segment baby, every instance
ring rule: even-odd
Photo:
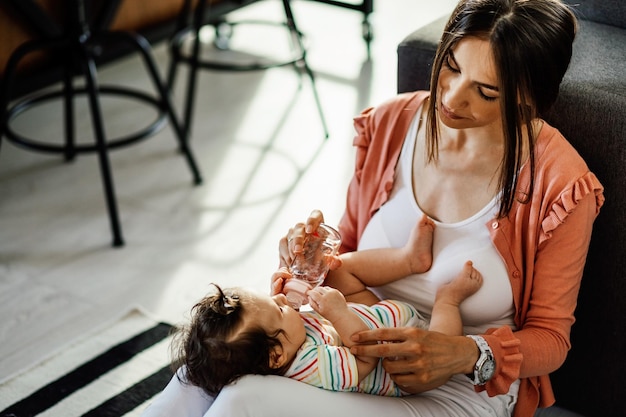
[[[381,283],[428,270],[432,259],[423,254],[431,251],[433,224],[424,218],[416,226],[405,248],[368,250],[366,256],[345,260],[335,276],[343,278],[351,297],[361,300],[366,304],[348,303],[341,292],[334,288],[324,286],[315,288],[307,292],[312,311],[298,311],[293,309],[284,294],[270,296],[242,288],[222,289],[214,284],[216,292],[206,296],[192,308],[191,323],[180,330],[173,346],[173,368],[186,367],[188,381],[214,396],[225,386],[248,374],[283,375],[325,389],[337,391],[350,391],[389,396],[399,396],[408,394],[393,382],[378,358],[356,356],[350,352],[351,336],[358,332],[375,328],[416,326],[426,328],[426,322],[410,304],[392,300],[378,300],[364,285],[372,280]],[[482,277],[469,260],[457,276],[437,292],[429,329],[451,335],[462,334],[462,325],[459,304],[479,289],[482,284]],[[380,270],[386,271],[384,278],[369,276],[369,272],[378,274]],[[288,272],[281,269],[274,276],[285,277]],[[351,267],[359,270],[359,276],[350,273]],[[359,264],[376,263],[376,269]]]

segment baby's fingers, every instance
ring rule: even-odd
[[[286,267],[283,267],[278,270],[274,272],[271,278],[270,294],[273,295],[279,294],[283,292],[284,285],[287,279],[291,278],[291,274]]]

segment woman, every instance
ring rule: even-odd
[[[461,306],[465,333],[473,337],[449,336],[414,328],[380,329],[359,333],[352,353],[383,358],[383,364],[396,383],[409,392],[429,391],[419,395],[390,399],[356,394],[328,393],[281,377],[248,377],[224,389],[213,403],[173,380],[164,397],[180,400],[185,394],[193,399],[184,405],[198,407],[196,414],[175,413],[182,416],[200,415],[208,409],[206,416],[376,415],[397,416],[532,416],[538,406],[545,407],[555,403],[548,376],[562,364],[570,346],[569,335],[593,223],[603,202],[602,186],[562,135],[540,118],[556,100],[559,85],[569,63],[576,26],[575,16],[560,0],[461,0],[446,26],[433,65],[431,91],[403,94],[355,118],[357,155],[355,173],[348,191],[347,208],[339,226],[346,251],[404,244],[412,227],[423,212],[436,222],[431,270],[374,289],[380,297],[409,301],[423,314],[429,315],[436,290],[469,258],[483,276],[483,287]],[[281,265],[286,265],[301,248],[304,235],[322,221],[322,214],[315,211],[305,224],[296,225],[280,243]],[[273,293],[281,292],[284,282],[280,278],[273,282]],[[334,278],[331,270],[327,281],[332,287]]]

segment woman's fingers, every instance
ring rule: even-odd
[[[293,261],[294,255],[302,253],[304,245],[304,241],[307,233],[311,233],[316,230],[324,220],[323,213],[319,210],[313,210],[307,219],[305,223],[297,223],[294,227],[290,228],[286,236],[282,237],[279,242],[279,267],[289,267]]]
[[[456,356],[449,348],[450,341],[445,335],[416,328],[408,327],[404,328],[397,328],[377,329],[358,333],[352,340],[360,343],[351,347],[351,353],[358,355],[383,358],[383,365],[386,371],[390,374],[392,379],[406,391],[413,393],[425,392],[443,384],[454,374],[459,372],[454,369]],[[442,340],[441,337],[448,339]]]
[[[294,255],[302,252],[305,233],[304,234],[305,227],[305,223],[299,223],[289,229],[288,233],[279,240],[279,267],[289,267],[293,261]]]
[[[306,222],[305,232],[309,234],[314,232],[318,228],[320,224],[324,222],[324,218],[323,213],[319,210],[316,209],[311,212]]]
[[[383,358],[388,357],[394,358],[416,353],[412,352],[407,352],[407,346],[403,343],[410,337],[406,332],[414,328],[381,328],[357,333],[352,337],[352,341],[358,343],[351,348],[351,352],[356,355],[362,356],[379,357]]]
[[[288,238],[288,244],[291,254],[298,254],[302,252],[303,248],[304,240],[306,236],[305,230],[306,226],[304,223],[297,223],[290,231]]]
[[[293,228],[290,228],[287,235],[283,236],[279,241],[279,267],[287,267],[291,264],[292,258],[290,247],[290,238],[293,234]]]
[[[405,333],[403,328],[376,328],[378,329],[369,330],[356,333],[352,338],[353,341],[358,343],[381,342],[396,342],[406,340],[407,336]]]

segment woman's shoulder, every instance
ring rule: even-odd
[[[365,110],[363,113],[373,113],[379,118],[387,118],[392,117],[406,113],[411,116],[418,110],[426,98],[430,95],[429,91],[416,91],[412,92],[400,93],[384,101],[378,105]]]
[[[429,91],[415,91],[417,92],[404,93],[398,94],[374,107],[367,108],[354,118],[354,125],[357,135],[354,140],[354,146],[369,147],[372,141],[380,144],[380,146],[386,146],[383,144],[395,143],[398,138],[404,138],[404,134],[407,130],[416,113],[424,101],[429,95]]]
[[[559,130],[542,120],[543,125],[537,136],[535,148],[537,168],[544,170],[548,170],[563,174],[567,176],[574,175],[581,175],[590,171],[585,161],[575,148],[571,144],[562,134]]]
[[[400,93],[386,100],[375,106],[371,106],[363,110],[354,120],[356,126],[363,125],[367,123],[380,123],[389,120],[397,120],[398,116],[406,116],[410,119],[429,95],[429,91],[413,91],[415,92]]]
[[[543,121],[543,125],[537,137],[536,148],[536,176],[542,185],[535,185],[535,190],[544,194],[544,197],[551,198],[557,206],[562,206],[564,212],[571,212],[581,199],[590,194],[595,196],[596,202],[596,212],[604,203],[603,186],[578,152],[557,129]]]
[[[388,99],[382,103],[379,107],[397,107],[401,108],[409,106],[410,108],[414,108],[416,110],[421,105],[424,100],[430,96],[430,92],[426,90],[420,90],[416,91],[400,93]]]

